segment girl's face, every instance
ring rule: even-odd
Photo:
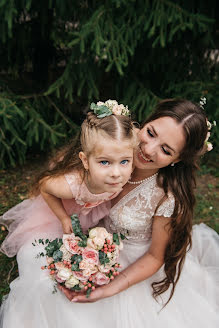
[[[181,125],[176,122],[173,118],[169,117],[162,117],[146,124],[139,132],[139,139],[140,143],[139,146],[135,152],[134,159],[134,163],[137,169],[148,169],[153,171],[153,173],[157,172],[161,168],[170,165],[171,163],[175,163],[179,161],[179,157],[185,143],[185,138],[183,129]]]
[[[101,136],[100,140],[96,141],[94,149],[88,158],[84,152],[80,152],[79,156],[86,170],[88,170],[87,181],[87,187],[91,192],[96,194],[106,192],[113,193],[121,191],[122,187],[126,184],[132,172],[133,168],[133,146],[130,146],[130,141],[116,141],[109,138],[105,138]]]

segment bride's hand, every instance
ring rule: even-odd
[[[86,294],[73,291],[70,290],[65,287],[58,284],[58,286],[59,290],[63,292],[68,299],[72,302],[81,303],[88,303],[95,302],[106,297],[108,296],[104,293],[104,287],[99,287],[92,291],[89,297],[87,299]]]

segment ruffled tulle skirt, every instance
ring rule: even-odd
[[[163,310],[161,303],[166,301],[169,296],[167,292],[158,303],[152,297],[151,283],[161,278],[163,274],[161,270],[149,279],[133,286],[125,291],[106,299],[93,303],[80,304],[72,303],[59,291],[53,295],[53,284],[46,272],[40,269],[41,265],[45,264],[45,258],[36,259],[36,255],[41,249],[28,243],[21,248],[17,256],[19,268],[19,277],[11,283],[11,291],[1,307],[0,328],[7,328],[54,328],[68,327],[111,328],[183,328],[219,328],[219,237],[216,232],[202,224],[193,226],[193,248],[188,252],[181,276],[172,299]],[[132,263],[148,249],[149,245],[142,241],[126,241],[120,256],[120,263],[125,267]]]

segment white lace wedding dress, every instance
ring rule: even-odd
[[[19,269],[19,277],[11,283],[11,290],[1,309],[0,328],[59,328],[63,327],[100,328],[196,328],[219,328],[219,238],[216,232],[204,225],[194,225],[193,234],[193,248],[188,252],[182,273],[173,297],[167,306],[162,311],[161,300],[158,304],[151,295],[152,291],[151,283],[162,278],[163,274],[162,269],[152,277],[112,297],[94,303],[86,304],[71,303],[59,290],[56,294],[52,294],[53,286],[52,282],[45,272],[40,269],[45,260],[34,258],[40,249],[31,245],[31,241],[23,246],[18,253],[17,258]],[[146,252],[150,244],[152,217],[158,201],[162,195],[162,190],[156,186],[156,175],[138,186],[117,203],[110,211],[110,217],[105,219],[105,225],[108,230],[121,232],[128,237],[124,242],[124,248],[121,252],[120,261],[124,269]],[[171,216],[174,205],[174,199],[170,196],[160,208],[157,215]],[[164,303],[168,296],[167,292],[162,298]]]

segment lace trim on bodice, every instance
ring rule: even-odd
[[[164,195],[164,191],[158,187],[156,182],[157,174],[155,174],[147,179],[141,184],[131,191],[126,195],[116,204],[111,208],[110,213],[110,220],[109,225],[111,230],[117,232],[121,233],[125,235],[127,239],[151,239],[152,221],[157,205]],[[164,201],[157,211],[155,216],[160,216],[169,217],[173,214],[175,203],[174,198],[172,194],[168,194],[168,198]]]

